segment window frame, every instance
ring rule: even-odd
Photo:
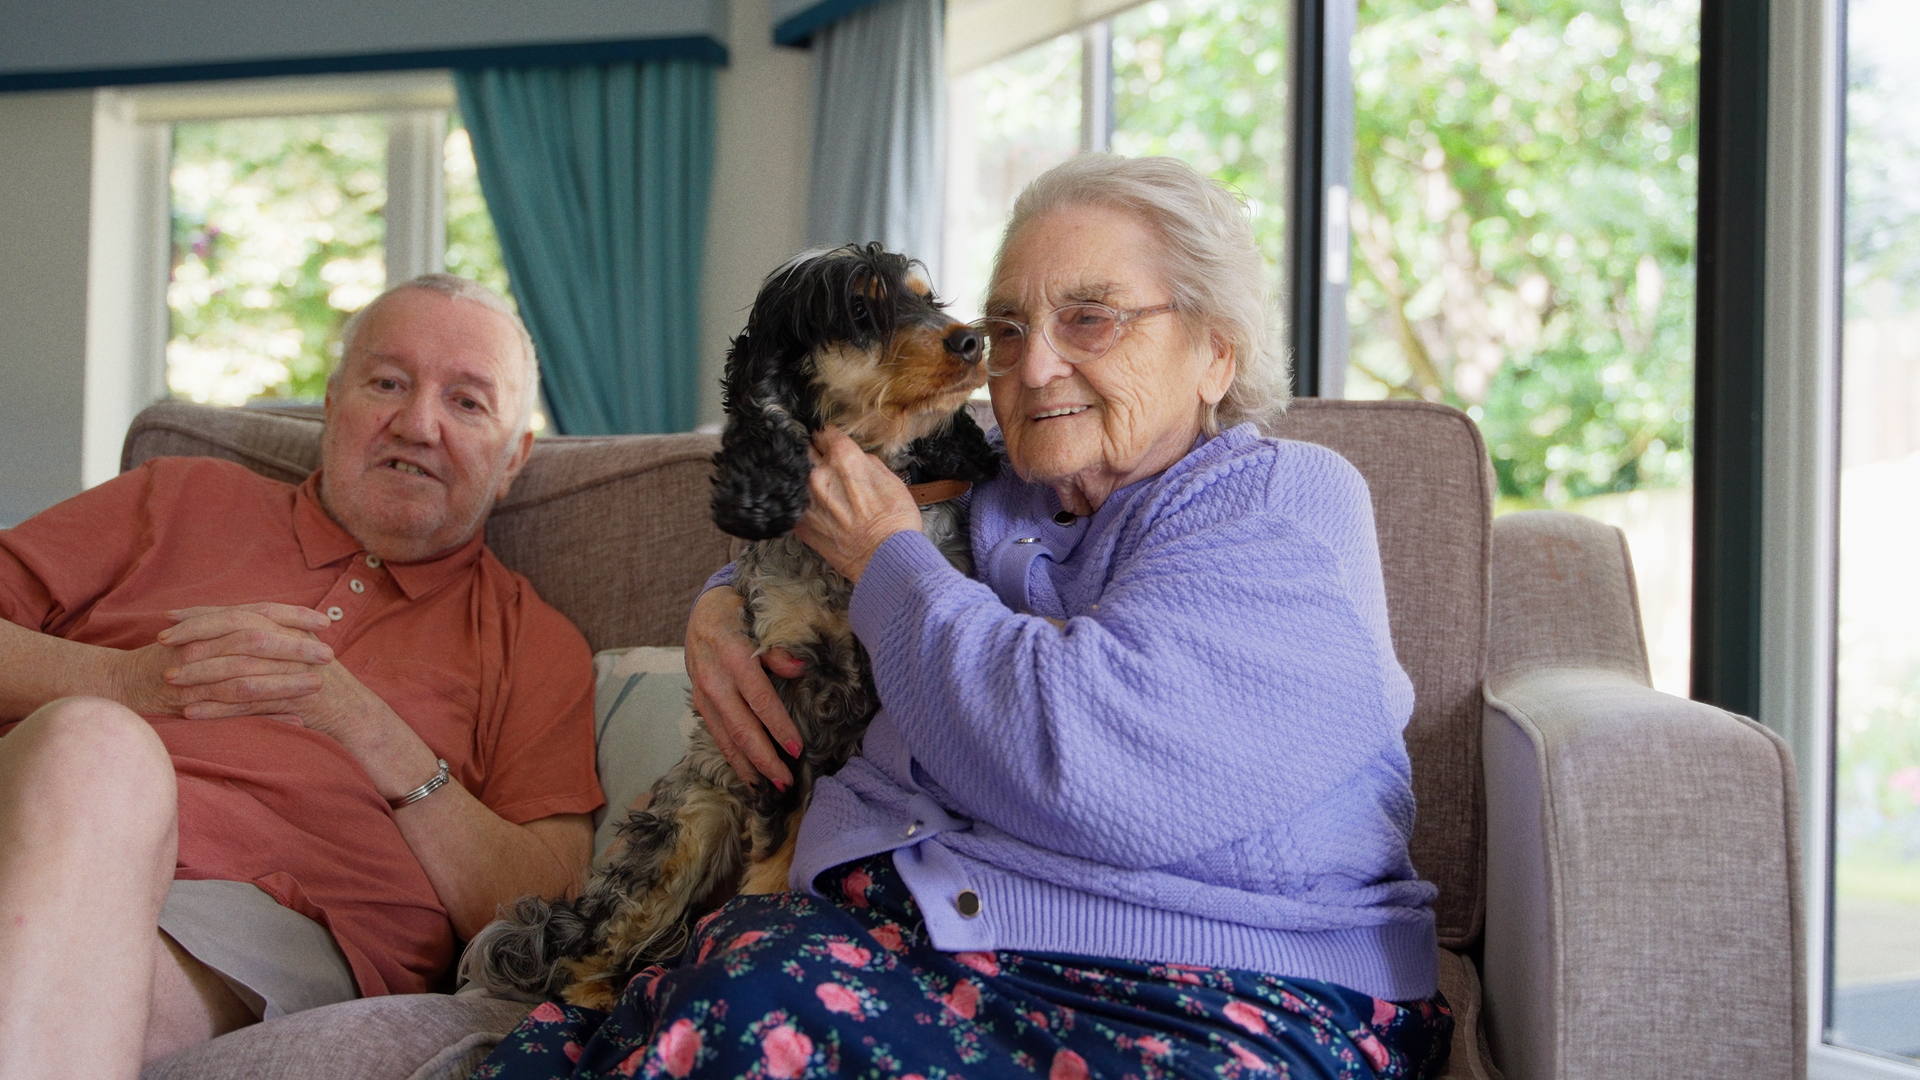
[[[1811,1080],[1920,1080],[1920,1065],[1826,1043],[1831,938],[1839,448],[1839,399],[1845,148],[1845,0],[1769,0],[1765,33],[1737,38],[1707,36],[1708,16],[1733,21],[1753,14],[1727,0],[1703,0],[1703,83],[1711,53],[1726,71],[1743,63],[1762,70],[1765,79],[1745,91],[1760,108],[1764,186],[1748,195],[1747,214],[1759,211],[1764,234],[1762,304],[1744,314],[1753,349],[1742,366],[1724,352],[1714,355],[1722,380],[1745,380],[1733,390],[1752,394],[1761,454],[1744,465],[1722,451],[1714,472],[1755,471],[1758,558],[1721,577],[1723,591],[1744,577],[1748,596],[1729,601],[1754,612],[1759,624],[1753,664],[1740,688],[1738,657],[1710,675],[1721,692],[1747,694],[1756,719],[1781,735],[1792,749],[1798,775],[1803,911],[1805,1051]],[[1705,548],[1696,557],[1738,564],[1740,554]],[[1706,216],[1708,156],[1703,152],[1702,217]],[[1703,151],[1714,116],[1703,107]],[[1696,594],[1696,611],[1715,597]]]
[[[171,263],[171,153],[173,124],[302,115],[381,113],[389,119],[385,261],[388,286],[443,267],[445,250],[445,173],[442,157],[448,115],[458,106],[451,70],[335,75],[299,75],[97,91],[103,100],[114,101],[126,139],[139,155],[139,167],[127,173],[109,197],[129,214],[143,243],[142,280],[132,283],[120,316],[129,345],[125,359],[128,378],[154,401],[168,398],[166,346],[171,334],[167,293]],[[117,447],[112,461],[90,462],[88,485],[108,478],[118,470]]]

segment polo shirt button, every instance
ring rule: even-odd
[[[968,889],[960,892],[955,900],[956,908],[963,917],[971,919],[979,915],[982,907],[980,898],[975,891]]]
[[[341,620],[344,616],[343,610],[337,606],[328,608],[326,613],[330,620],[337,621]]]
[[[358,579],[351,579],[349,586],[352,591],[357,594],[364,593],[365,589],[364,583]]]
[[[365,564],[370,568],[377,568],[381,566],[382,560],[377,556],[369,554],[365,559]]]

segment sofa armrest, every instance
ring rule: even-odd
[[[1550,668],[1510,681],[1489,699],[1483,735],[1488,807],[1488,901],[1484,961],[1488,1029],[1495,1060],[1508,1075],[1541,1078],[1673,1076],[1751,1080],[1804,1076],[1804,977],[1793,769],[1784,741],[1749,720],[1651,690],[1615,673]]]
[[[1504,517],[1494,525],[1493,624],[1482,751],[1487,799],[1488,901],[1482,970],[1489,1037],[1495,1060],[1507,1075],[1533,1078],[1694,1077],[1751,1080],[1805,1076],[1805,993],[1796,796],[1792,760],[1783,740],[1749,720],[1649,688],[1626,544],[1617,530],[1567,514],[1544,512]]]

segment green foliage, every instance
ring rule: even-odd
[[[972,134],[972,160],[950,162],[947,196],[951,214],[960,218],[962,227],[949,235],[940,289],[957,314],[969,319],[979,312],[989,280],[992,262],[1018,194],[1035,177],[1079,152],[1081,45],[1079,35],[1067,33],[956,79],[952,89],[949,122]]]
[[[1557,505],[1589,495],[1689,482],[1697,129],[1698,8],[1693,0],[1473,0],[1363,0],[1353,46],[1356,104],[1351,396],[1415,396],[1465,407],[1482,423],[1507,503]]]
[[[1584,496],[1689,482],[1698,21],[1696,0],[1363,0],[1352,48],[1356,120],[1350,396],[1422,397],[1466,407],[1484,426],[1507,505],[1559,505]],[[1246,195],[1275,287],[1284,246],[1286,155],[1286,7],[1274,0],[1158,0],[1114,20],[1116,151],[1177,156]]]
[[[1842,861],[1854,858],[1920,862],[1920,682],[1920,662],[1879,665],[1879,670],[1855,670],[1860,664],[1843,662],[1842,678],[1837,683],[1834,801],[1836,853]]]
[[[349,115],[182,124],[175,127],[173,175],[173,272],[168,294],[173,326],[168,348],[169,380],[174,392],[199,400],[238,403],[255,396],[309,399],[321,396],[341,321],[378,294],[383,284],[386,122],[379,116]]]
[[[386,121],[378,115],[344,115],[184,124],[176,126],[172,183],[173,274],[168,294],[173,324],[168,350],[169,382],[176,395],[234,405],[256,397],[314,400],[322,396],[327,373],[337,358],[341,323],[385,288],[384,240]],[[506,293],[508,283],[496,234],[480,188],[467,135],[456,120],[446,142],[446,269]]]
[[[1128,156],[1163,155],[1179,158],[1245,196],[1260,249],[1266,257],[1272,295],[1279,296],[1281,256],[1284,250],[1287,161],[1287,8],[1273,0],[1175,0],[1150,3],[1115,18],[1113,28],[1115,151]]]

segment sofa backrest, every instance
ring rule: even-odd
[[[1407,737],[1419,810],[1411,854],[1422,875],[1441,888],[1436,910],[1442,944],[1463,948],[1478,936],[1483,910],[1483,805],[1479,742],[1489,614],[1491,473],[1479,430],[1458,410],[1425,403],[1300,400],[1266,428],[1276,436],[1323,444],[1347,457],[1365,477],[1372,492],[1396,652],[1417,693]],[[576,623],[595,650],[628,645],[678,645],[692,600],[707,576],[729,558],[732,542],[711,525],[707,512],[709,460],[719,441],[711,435],[541,438],[524,471],[488,520],[487,542],[506,565],[529,577],[542,596]],[[226,457],[275,478],[298,483],[318,464],[319,421],[311,417],[163,402],[142,412],[128,432],[122,468],[162,454]]]
[[[539,439],[525,468],[487,521],[487,544],[506,565],[529,578],[541,596],[576,623],[594,650],[636,645],[679,645],[683,639],[687,614],[703,582],[730,558],[731,540],[712,525],[707,508],[711,456],[718,447],[717,436],[682,434],[644,437],[554,437]],[[144,409],[131,424],[122,452],[123,471],[156,456],[212,456],[233,460],[271,478],[298,484],[319,465],[320,421],[312,416],[165,402]]]
[[[1396,655],[1415,686],[1416,704],[1406,734],[1419,813],[1410,853],[1422,876],[1440,887],[1435,913],[1442,945],[1462,949],[1478,937],[1484,911],[1484,808],[1480,737],[1490,621],[1491,509],[1495,482],[1479,430],[1465,414],[1447,406],[1411,401],[1340,401],[1301,399],[1264,428],[1273,436],[1322,444],[1344,455],[1364,476],[1372,494]]]

